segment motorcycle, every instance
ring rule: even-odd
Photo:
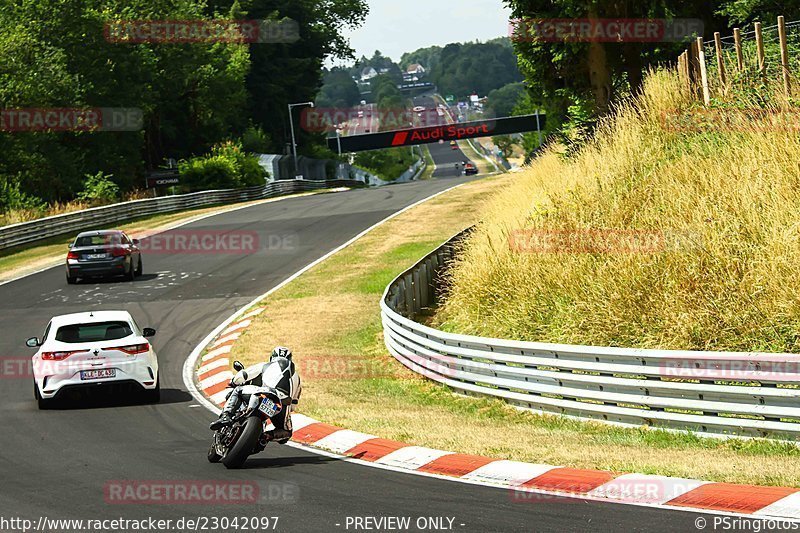
[[[243,385],[244,393],[249,394],[249,400],[241,402],[236,412],[232,417],[232,423],[215,431],[212,444],[208,452],[207,459],[212,463],[222,462],[229,469],[240,468],[249,456],[260,453],[272,439],[272,432],[266,430],[267,424],[272,417],[281,412],[284,408],[276,388],[251,385]],[[245,367],[237,361],[233,364],[235,370],[240,371]],[[286,401],[293,401],[288,397]],[[228,386],[235,388],[234,384]]]

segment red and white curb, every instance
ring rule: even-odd
[[[740,515],[755,518],[800,521],[800,489],[796,488],[731,484],[644,474],[628,474],[586,469],[579,469],[498,459],[415,446],[326,424],[296,412],[292,417],[294,431],[291,445],[302,448],[311,447],[323,454],[339,457],[352,462],[390,470],[444,478],[465,483],[506,488],[512,501],[523,503],[537,503],[560,496],[678,510]],[[352,243],[378,225],[411,208],[414,204],[366,230],[346,243],[307,266],[243,308],[214,330],[195,349],[185,362],[183,376],[189,391],[210,410],[217,413],[225,400],[227,384],[233,376],[229,355],[236,341],[264,309],[255,305],[311,268]]]
[[[740,514],[763,518],[800,520],[800,489],[792,488],[729,484],[642,474],[621,474],[596,470],[569,468],[497,459],[414,446],[326,424],[296,412],[292,417],[294,430],[293,441],[338,455],[389,468],[449,477],[480,484],[507,488],[511,499],[520,503],[536,503],[554,496],[565,496],[678,509],[711,511]],[[198,388],[216,407],[224,404],[228,383],[233,375],[229,354],[236,341],[264,309],[256,308],[244,314],[220,332],[201,358],[196,373]]]

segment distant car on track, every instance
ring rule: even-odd
[[[102,231],[92,231],[80,233],[70,245],[66,260],[66,279],[68,284],[74,284],[81,278],[104,276],[117,276],[121,275],[132,281],[136,276],[141,275],[143,271],[141,250],[137,239],[131,239],[121,230],[104,230]]]
[[[474,175],[478,174],[478,171],[476,167],[473,163],[466,163],[464,166],[464,174],[467,175]]]
[[[451,142],[450,140],[450,146],[452,150],[457,150],[458,148],[456,141],[452,140]]]
[[[116,385],[131,385],[142,393],[145,400],[156,404],[160,399],[159,365],[156,353],[147,339],[157,333],[151,328],[140,329],[128,311],[98,311],[70,314],[53,317],[45,330],[42,338],[32,337],[26,341],[27,346],[39,349],[33,357],[34,394],[40,409],[47,409],[61,393],[69,389]]]

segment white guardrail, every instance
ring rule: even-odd
[[[583,346],[504,340],[448,333],[418,323],[414,319],[434,307],[442,286],[442,274],[455,256],[467,232],[462,232],[395,279],[386,289],[381,304],[385,343],[391,354],[409,369],[464,394],[500,398],[516,406],[536,411],[631,425],[694,431],[701,434],[761,437],[800,440],[800,354],[675,351]]]
[[[20,245],[48,239],[60,235],[101,228],[107,225],[146,216],[219,204],[228,204],[262,199],[295,193],[342,186],[364,186],[362,182],[347,180],[314,181],[308,180],[283,180],[270,182],[266,185],[239,189],[203,191],[194,193],[131,201],[93,208],[0,227],[0,250]]]

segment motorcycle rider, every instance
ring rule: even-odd
[[[271,387],[277,390],[283,406],[282,410],[270,419],[275,428],[270,436],[270,440],[275,440],[282,444],[286,443],[292,436],[291,412],[293,403],[299,400],[302,389],[299,376],[292,358],[292,353],[289,348],[278,346],[272,351],[269,361],[265,363],[260,363],[240,371],[231,379],[231,385],[235,387],[229,396],[219,418],[210,424],[210,429],[215,431],[232,423],[232,417],[242,401],[247,401],[257,387]]]

